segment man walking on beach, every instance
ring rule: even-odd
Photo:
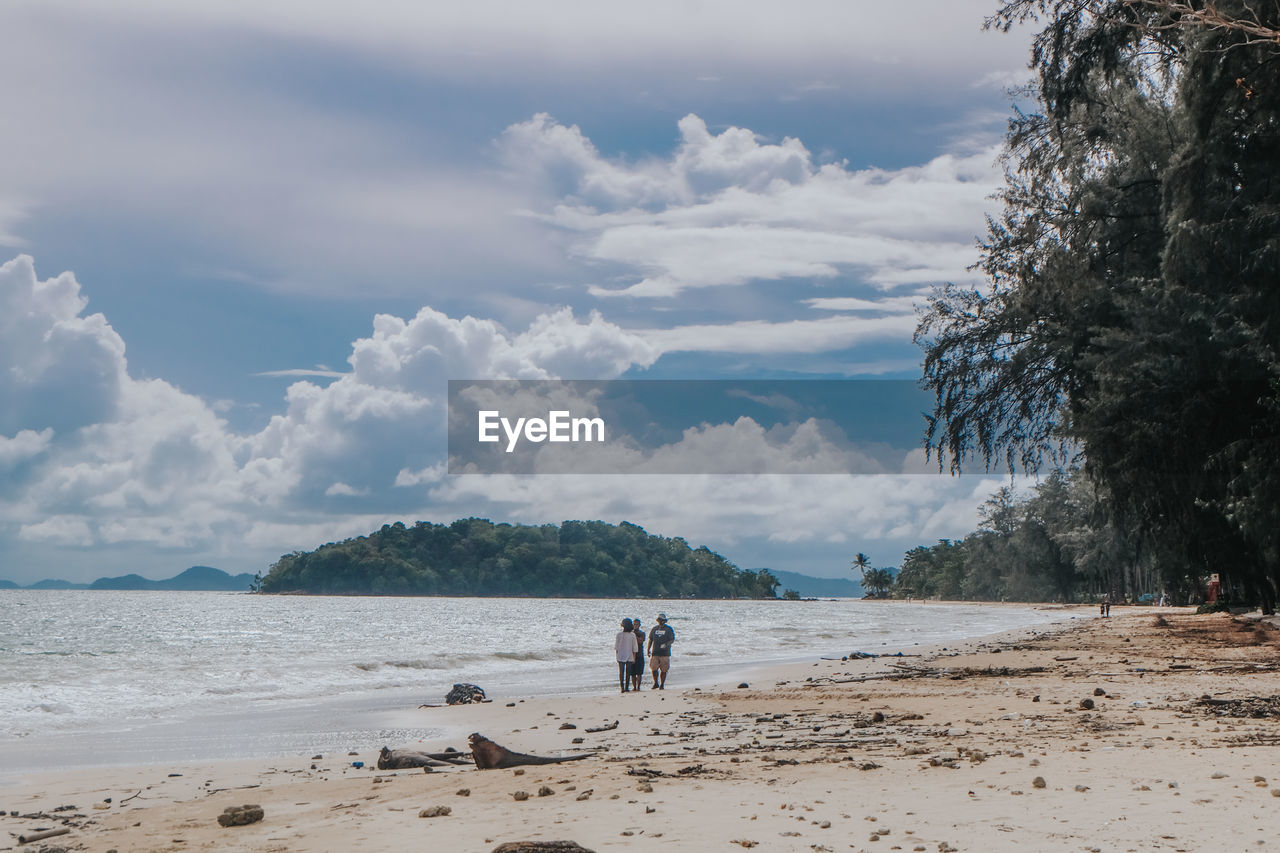
[[[621,623],[622,630],[615,637],[615,649],[618,665],[621,693],[629,692],[630,676],[630,669],[633,661],[639,649],[631,618],[624,618]]]
[[[667,617],[665,613],[658,613],[657,618],[658,625],[649,632],[648,643],[654,689],[665,690],[665,681],[670,665],[671,646],[675,638],[674,630],[667,625]]]

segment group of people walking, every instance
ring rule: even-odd
[[[640,618],[624,618],[621,623],[622,630],[616,635],[615,646],[621,692],[640,691],[645,671],[646,633],[642,630]],[[658,624],[647,634],[648,654],[653,681],[651,689],[663,690],[670,663],[671,647],[675,638],[675,632],[667,623],[666,613],[658,613],[657,619]]]

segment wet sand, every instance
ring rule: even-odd
[[[1194,616],[1182,609],[1115,609],[1110,620],[1084,609],[1070,622],[907,656],[809,663],[752,672],[744,688],[733,682],[703,689],[681,688],[676,657],[667,690],[404,710],[407,719],[444,733],[437,741],[387,744],[422,750],[467,749],[466,734],[476,731],[513,750],[544,756],[601,750],[585,761],[502,770],[376,770],[377,753],[35,773],[0,791],[0,849],[116,851],[490,851],[503,842],[572,840],[588,850],[967,851],[1188,851],[1267,850],[1280,843],[1280,630],[1253,617]],[[220,827],[217,817],[227,806],[260,804],[266,817],[247,826]],[[23,845],[18,837],[61,827],[71,832]],[[433,807],[447,807],[449,814],[419,817]]]

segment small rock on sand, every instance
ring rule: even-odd
[[[447,816],[451,814],[451,808],[448,806],[438,805],[423,809],[419,813],[419,818],[430,818],[434,817]]]
[[[514,800],[519,801],[524,801],[529,799],[529,793],[525,791],[521,790],[513,793],[512,795]]]
[[[1046,788],[1047,783],[1043,776],[1036,776],[1033,780],[1032,784],[1034,788],[1041,789]]]
[[[242,806],[234,806],[226,808],[222,814],[217,818],[219,824],[224,827],[248,825],[260,821],[264,818],[264,811],[260,805],[252,804],[247,804]]]

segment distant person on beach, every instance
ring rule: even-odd
[[[648,641],[648,647],[653,678],[653,689],[665,690],[665,682],[670,664],[671,647],[675,638],[675,632],[667,623],[667,617],[665,613],[659,613],[657,617],[658,625],[649,632]]]
[[[621,693],[629,692],[630,674],[631,666],[639,650],[632,622],[629,618],[624,618],[621,623],[622,630],[616,635],[615,644],[616,659],[618,663]]]
[[[645,650],[646,634],[641,628],[641,620],[636,617],[633,621],[633,629],[637,642],[637,652],[630,668],[630,674],[632,682],[632,688],[636,691],[640,691],[645,670]]]

